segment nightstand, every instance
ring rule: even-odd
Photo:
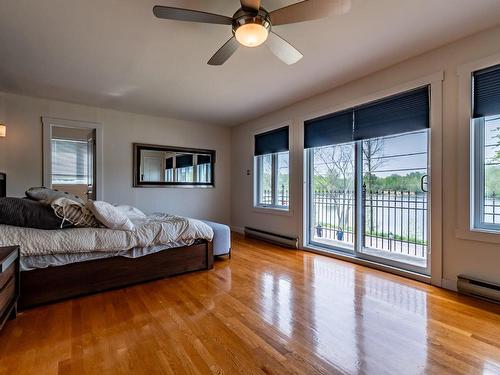
[[[19,296],[20,286],[20,251],[18,246],[13,246],[9,247],[0,247],[0,331],[8,319],[15,319],[17,312],[17,301]]]

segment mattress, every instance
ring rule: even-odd
[[[171,246],[172,243],[184,246],[189,246],[199,239],[210,241],[213,239],[213,230],[206,224],[198,220],[165,214],[154,214],[134,221],[135,227],[133,231],[117,230],[102,228],[76,228],[56,230],[45,230],[4,225],[0,225],[0,246],[20,245],[21,256],[34,256],[64,254],[111,253],[138,248],[147,248],[162,245]]]
[[[39,268],[67,265],[73,263],[106,258],[120,256],[131,258],[135,258],[163,251],[168,251],[168,249],[192,245],[191,241],[176,241],[165,245],[161,245],[146,247],[137,247],[127,250],[121,250],[109,252],[68,253],[64,254],[56,254],[32,256],[22,256],[20,263],[22,271],[27,271]],[[231,239],[230,228],[226,225],[208,221],[204,221],[213,231],[213,236],[212,243],[214,256],[228,255],[231,250]]]

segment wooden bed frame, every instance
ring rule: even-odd
[[[158,279],[193,271],[213,269],[213,251],[212,242],[202,241],[190,246],[168,249],[138,258],[114,257],[68,264],[63,266],[51,267],[21,272],[20,281],[20,296],[18,304],[19,309],[24,309],[47,303],[122,287]]]

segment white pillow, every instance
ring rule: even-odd
[[[106,202],[102,201],[90,201],[88,204],[89,208],[97,219],[104,225],[108,228],[112,229],[125,230],[130,231],[134,230],[134,225],[126,215],[122,212],[112,205]]]
[[[147,215],[137,208],[132,206],[126,205],[118,205],[120,206],[115,206],[115,208],[124,214],[130,219],[143,219],[147,218]]]

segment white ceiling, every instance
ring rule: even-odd
[[[321,20],[276,27],[275,31],[296,46],[305,56],[298,64],[287,66],[274,57],[266,47],[240,48],[226,64],[220,67],[207,66],[206,61],[231,35],[231,27],[159,20],[152,15],[152,6],[158,4],[197,9],[231,16],[240,4],[235,0],[0,0],[0,90],[129,111],[225,125],[238,124],[452,41],[500,23],[500,0],[353,0],[350,13]],[[263,6],[270,10],[293,3],[298,0],[262,0]]]

